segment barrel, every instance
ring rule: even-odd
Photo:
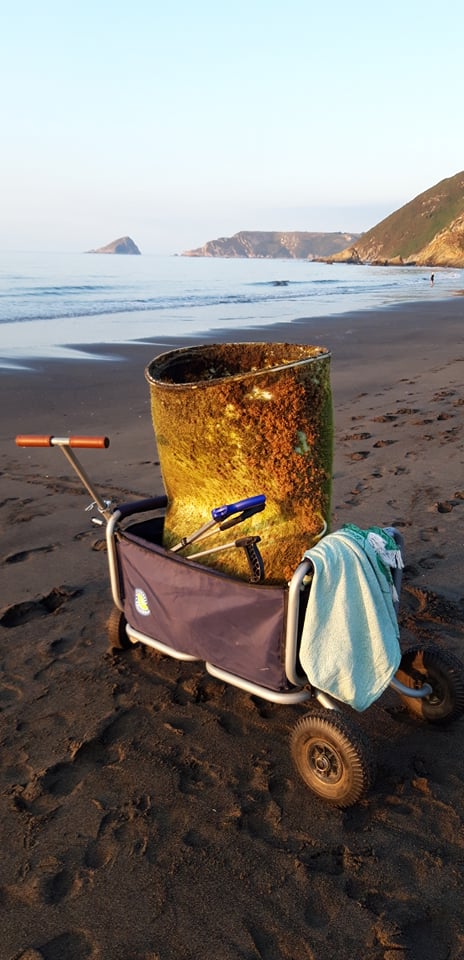
[[[264,493],[266,500],[266,510],[253,516],[231,530],[220,532],[198,545],[198,550],[220,545],[240,536],[259,535],[267,583],[287,583],[304,553],[330,524],[333,432],[332,403],[330,381],[330,353],[325,347],[284,343],[247,342],[199,345],[172,350],[154,358],[144,372],[150,388],[152,419],[163,481],[168,499],[164,530],[164,547],[170,548],[210,519],[212,508]],[[243,549],[232,548],[202,557],[200,561],[235,577],[246,579],[249,571]],[[197,549],[192,545],[186,555]]]

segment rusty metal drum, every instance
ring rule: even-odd
[[[146,368],[145,375],[150,387],[152,417],[161,470],[168,501],[164,532],[164,546],[169,548],[209,519],[214,507],[259,494],[266,495],[266,509],[238,526],[236,536],[259,535],[267,583],[287,583],[304,553],[330,524],[333,429],[329,350],[320,346],[282,343],[246,342],[189,346],[159,355]],[[233,549],[212,554],[201,561],[236,577],[247,579],[247,564],[242,551]],[[225,533],[217,534],[217,543],[224,542]]]

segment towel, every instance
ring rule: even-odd
[[[329,535],[304,554],[313,563],[314,573],[300,641],[300,663],[311,685],[360,711],[367,709],[384,691],[398,668],[401,659],[398,624],[394,605],[395,595],[391,567],[402,567],[401,554],[388,530],[376,527],[363,530],[350,523],[338,531]]]

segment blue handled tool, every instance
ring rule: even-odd
[[[181,541],[171,548],[172,552],[176,552],[189,545],[215,533],[219,530],[225,530],[243,521],[258,512],[264,510],[266,503],[266,499],[265,495],[257,495],[257,496],[246,498],[235,503],[223,505],[212,509],[211,513],[212,519],[192,533],[190,536],[183,537]]]
[[[212,519],[195,531],[189,536],[184,538],[172,548],[172,552],[177,552],[193,543],[200,541],[219,531],[226,530],[255,514],[264,510],[266,503],[265,495],[257,495],[234,503],[215,508],[211,511]],[[260,541],[260,537],[254,536],[248,536],[199,552],[185,558],[195,560],[201,557],[233,547],[238,547],[244,549],[248,561],[250,572],[250,582],[257,583],[264,579],[264,564],[257,545]]]
[[[266,501],[265,495],[258,495],[253,497],[247,498],[232,504],[228,504],[212,509],[211,514],[213,519],[218,523],[230,517],[235,514],[240,514],[242,511],[245,515],[235,518],[234,523],[237,523],[249,516],[264,509]]]

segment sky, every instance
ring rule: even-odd
[[[391,0],[387,3],[301,0],[172,0],[14,0],[0,0],[1,178],[0,251],[83,251],[128,234],[144,253],[174,254],[243,230],[291,230],[363,232],[440,180],[464,169],[462,53],[464,6],[461,0]]]

